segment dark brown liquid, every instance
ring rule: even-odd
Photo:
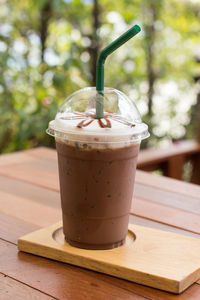
[[[135,176],[137,157],[139,149],[139,144],[135,144],[127,147],[110,150],[91,149],[93,150],[81,149],[78,147],[69,146],[63,143],[56,142],[58,157],[60,184],[63,219],[63,229],[66,240],[72,245],[77,247],[89,249],[110,249],[121,245],[125,240],[128,228],[129,215],[133,193],[133,188]]]

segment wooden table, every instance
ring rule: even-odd
[[[56,151],[45,148],[39,148],[31,150],[0,156],[0,299],[4,300],[11,299],[29,300],[34,299],[140,299],[200,299],[200,281],[194,284],[179,296],[143,286],[98,273],[24,253],[18,253],[16,244],[19,237],[37,229],[55,223],[61,219],[61,214],[56,156]],[[200,186],[190,184],[160,176],[152,175],[142,171],[137,171],[134,198],[130,222],[200,238]]]

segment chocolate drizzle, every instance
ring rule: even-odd
[[[93,119],[88,121],[87,120],[83,120],[79,123],[77,125],[78,128],[86,127],[91,124],[94,120]]]
[[[89,126],[93,121],[97,120],[97,121],[100,127],[103,128],[111,128],[112,126],[111,120],[113,120],[128,126],[133,127],[136,125],[132,123],[124,119],[124,118],[117,114],[106,113],[104,114],[104,118],[96,120],[96,115],[94,113],[88,112],[74,112],[74,116],[64,117],[61,119],[68,120],[81,120],[77,125],[78,128],[81,128]]]
[[[101,128],[111,128],[112,127],[111,123],[109,119],[105,117],[104,119],[98,119],[98,123]],[[105,120],[106,122],[106,124],[102,122],[104,121],[101,120]]]

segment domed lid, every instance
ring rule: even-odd
[[[149,136],[148,130],[148,126],[141,121],[140,114],[136,106],[124,93],[112,88],[104,88],[104,96],[99,95],[95,87],[88,87],[77,91],[69,96],[61,105],[56,115],[55,120],[51,121],[47,130],[47,133],[53,136],[73,140],[87,140],[88,136],[94,136],[101,137],[100,141],[106,139],[109,143],[114,138],[116,142],[124,140],[128,138],[134,141],[141,141]],[[96,119],[96,101],[97,97],[103,97],[104,103],[104,118]]]

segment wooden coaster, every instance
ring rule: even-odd
[[[180,293],[200,278],[200,240],[190,237],[131,224],[129,224],[129,231],[124,245],[111,250],[84,250],[70,246],[64,239],[61,221],[49,227],[42,229],[21,237],[18,241],[18,249],[30,253],[93,270],[152,287],[175,293]]]

